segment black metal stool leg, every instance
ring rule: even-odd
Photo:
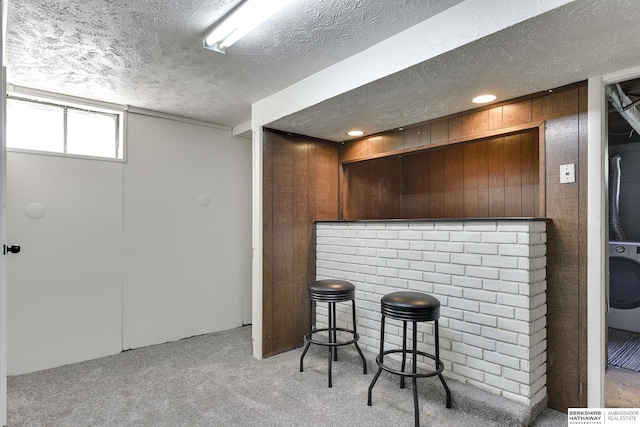
[[[336,307],[336,303],[332,303],[333,309],[333,316],[334,324],[333,322],[334,327],[333,334],[333,342],[337,344],[337,324]],[[334,346],[333,349],[334,354],[333,355],[334,359],[332,360],[337,361],[338,359],[338,350],[337,346]]]
[[[356,313],[355,298],[352,302],[353,327],[353,330],[354,340],[357,335],[356,322]],[[355,346],[363,362],[363,374],[367,374],[367,363],[365,358],[357,342],[354,342]]]
[[[403,321],[403,339],[402,358],[401,371],[404,372],[405,370],[406,364],[407,344],[406,346],[407,340],[407,321]],[[400,388],[403,389],[405,388],[405,377],[401,375],[400,380]]]
[[[334,311],[332,309],[332,304],[335,308],[335,303],[330,302],[328,305],[328,340],[329,344],[328,349],[328,387],[331,388],[332,386],[332,363],[334,351],[334,346],[332,345],[335,335],[335,320],[333,316]]]
[[[413,336],[412,349],[412,358],[413,356],[412,365],[412,371],[413,375],[412,379],[413,393],[414,405],[415,423],[415,427],[419,427],[419,409],[417,387],[417,344],[417,326],[415,320],[413,323],[413,331],[412,338]],[[405,326],[406,328],[406,321]]]
[[[438,374],[439,377],[442,384],[445,389],[446,395],[446,406],[447,408],[451,408],[451,394],[448,386],[444,379],[443,375],[442,374]]]
[[[369,387],[368,392],[368,406],[372,406],[372,390],[375,384],[383,369],[382,369],[384,354],[384,344],[385,322],[385,318],[384,314],[381,318],[381,323],[380,346],[380,352],[378,358],[380,359],[378,362],[379,368],[372,381]]]
[[[306,354],[310,346],[311,342],[310,340],[312,335],[313,327],[313,300],[310,300],[309,319],[309,329],[308,333],[305,337],[306,342],[305,347],[301,356],[300,361],[300,372],[303,372],[303,361]]]
[[[435,339],[435,347],[436,367],[436,371],[439,367],[440,362],[441,363],[439,355],[440,355],[439,348],[439,324],[437,319],[434,323],[435,331],[434,335]],[[445,390],[446,394],[446,407],[451,409],[451,394],[448,386],[442,374],[439,372],[438,376]]]
[[[303,361],[306,354],[310,346],[311,342],[307,341],[307,343],[306,343],[302,354],[300,360],[300,372],[302,372],[304,371],[303,366]]]
[[[368,392],[368,403],[367,401],[368,406],[372,406],[372,390],[382,371],[382,368],[379,368],[374,377],[369,387]]]

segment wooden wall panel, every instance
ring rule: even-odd
[[[489,128],[489,110],[484,110],[478,112],[467,114],[461,117],[461,132],[460,136],[468,136],[480,133],[488,132]]]
[[[309,213],[312,221],[321,220],[335,220],[339,215],[339,198],[336,197],[339,186],[338,150],[335,144],[329,143],[315,143],[310,145],[310,152],[309,163],[310,167],[309,186],[310,191],[309,206]],[[316,276],[315,263],[315,234],[313,228],[308,231],[310,231],[312,240],[309,247],[309,259],[314,261],[309,261],[309,280],[314,280]]]
[[[296,284],[308,284],[310,280],[309,274],[310,264],[309,251],[313,224],[309,219],[311,218],[310,205],[311,194],[310,187],[310,143],[303,141],[293,145],[294,156],[293,163],[293,225],[293,284],[292,295],[293,301],[291,312],[293,320],[293,335],[287,338],[287,348],[291,342],[303,345],[303,337],[307,330],[307,323],[301,320],[308,317],[308,292],[305,286],[296,286]]]
[[[367,204],[366,194],[361,189],[368,189],[369,169],[367,162],[354,164],[355,167],[350,167],[346,168],[345,177],[345,190],[342,194],[343,211],[342,212],[342,219],[358,218],[361,215],[365,214],[361,208]]]
[[[449,125],[448,134],[448,139],[453,139],[460,138],[462,135],[462,124],[461,117],[453,117],[448,121]]]
[[[522,181],[521,185],[522,191],[522,216],[529,216],[533,217],[537,216],[537,207],[539,200],[538,194],[539,190],[538,135],[536,131],[532,133],[526,133],[521,135],[522,175]]]
[[[297,136],[292,136],[266,130],[264,134],[263,247],[263,355],[266,357],[301,346],[308,327],[309,310],[308,283],[315,278],[315,243],[313,239],[313,221],[317,219],[338,220],[338,144]]]
[[[295,220],[294,215],[294,155],[293,144],[284,143],[283,138],[280,136],[272,148],[273,179],[272,200],[274,212],[279,213],[272,217],[273,230],[272,243],[274,262],[272,268],[273,279],[271,296],[274,315],[271,320],[273,332],[270,337],[272,352],[277,353],[290,347],[290,342],[294,341],[295,328],[293,316],[294,302],[292,281],[294,277],[294,229],[293,225]],[[277,260],[287,260],[290,262],[277,262]]]
[[[390,208],[383,202],[384,208],[381,217],[384,218],[401,218],[402,216],[401,204],[402,196],[402,176],[401,172],[402,168],[402,163],[400,157],[393,157],[385,158],[380,164],[380,169],[372,170],[373,176],[383,176],[385,171],[392,170],[398,170],[399,172],[392,175],[390,179],[383,181],[383,191],[386,192],[382,195],[383,199],[389,200],[390,199],[394,201]]]
[[[489,203],[488,209],[489,217],[505,217],[505,196],[504,157],[504,143],[503,138],[489,140],[488,149],[489,156],[488,173]]]
[[[429,191],[428,195],[429,201],[429,209],[427,217],[430,218],[445,218],[444,201],[444,156],[445,150],[440,149],[430,152],[428,157],[429,161],[427,172],[429,175]]]
[[[479,217],[479,187],[480,181],[478,180],[480,163],[479,160],[479,147],[483,144],[472,143],[463,145],[464,153],[464,166],[463,170],[464,188],[464,198],[463,217],[468,218]]]
[[[547,296],[548,313],[547,318],[548,363],[547,368],[547,378],[549,393],[549,406],[563,408],[582,405],[586,395],[586,379],[581,378],[579,364],[582,359],[586,364],[586,344],[579,341],[581,324],[579,314],[580,289],[586,290],[586,281],[580,286],[579,261],[580,241],[579,237],[581,216],[586,227],[586,212],[581,214],[578,203],[579,188],[583,183],[567,184],[559,184],[559,165],[566,163],[577,163],[579,159],[579,144],[580,140],[578,90],[553,93],[549,96],[534,101],[534,114],[541,114],[546,122],[546,164],[547,216],[552,219],[547,230],[547,279],[548,283]]]
[[[465,202],[464,185],[464,145],[458,144],[447,148],[443,160],[443,179],[444,185],[443,189],[444,203],[444,216],[447,218],[460,218],[464,216],[464,206]]]
[[[496,216],[535,216],[535,207],[539,198],[540,189],[538,183],[538,144],[537,131],[530,131],[506,137],[441,147],[402,156],[401,164],[397,163],[398,156],[380,158],[343,165],[346,171],[343,196],[346,201],[342,219],[443,218],[466,218]],[[401,181],[396,183],[396,176],[401,176]],[[398,202],[401,206],[401,211],[397,212]]]
[[[273,172],[273,146],[278,144],[276,134],[265,133],[263,144],[263,272],[262,276],[263,284],[263,299],[262,303],[263,319],[263,354],[265,357],[273,354],[271,337],[273,333],[273,326],[274,308],[272,303],[273,299],[273,273],[272,269],[274,264],[273,235],[273,218],[279,214],[274,211],[273,200],[273,191],[274,187]]]
[[[506,128],[536,121],[532,117],[532,100],[528,100],[512,104],[507,104],[502,107],[503,127]],[[541,118],[537,119],[541,121]]]
[[[403,160],[402,177],[403,186],[402,199],[402,217],[413,219],[425,217],[425,206],[428,206],[428,199],[425,200],[424,194],[428,194],[428,177],[425,179],[423,163],[424,164],[426,156],[418,154],[408,156]]]
[[[366,158],[372,155],[368,139],[364,139],[362,140],[358,140],[357,143],[353,143],[342,145],[339,152],[339,158],[341,162],[348,161],[355,159],[359,159]]]
[[[504,216],[509,217],[516,217],[523,216],[522,209],[522,194],[523,190],[522,185],[522,163],[521,146],[522,134],[509,136],[504,138],[504,167],[505,201]]]
[[[404,134],[400,132],[395,132],[382,135],[382,152],[386,152],[403,149],[404,147]]]
[[[489,142],[482,144],[478,144],[477,161],[478,165],[477,170],[478,200],[478,208],[477,217],[489,217]]]
[[[404,131],[404,148],[410,148],[420,146],[425,146],[431,143],[431,125],[423,125],[419,126],[408,128]]]
[[[451,139],[449,135],[449,120],[442,120],[431,123],[431,135],[430,142],[433,144],[445,141]]]
[[[506,127],[510,127],[503,124],[503,107],[496,107],[488,110],[488,131],[500,129]]]
[[[338,163],[338,152],[337,145],[332,143],[316,143],[310,144],[309,170],[310,168],[309,185],[310,203],[309,212],[313,220],[334,220],[338,215],[338,200],[336,196],[338,187],[339,171],[337,167]],[[313,249],[315,255],[315,246]]]
[[[370,219],[388,219],[401,217],[402,195],[401,187],[402,177],[401,161],[398,157],[394,156],[353,163],[348,166],[346,175],[348,182],[349,194],[344,202],[345,206],[342,217],[348,220],[365,218]]]
[[[383,136],[373,136],[368,139],[368,141],[370,148],[370,152],[374,155],[384,153],[383,138]]]

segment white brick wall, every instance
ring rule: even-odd
[[[320,222],[316,224],[317,279],[335,278],[351,281],[356,287],[356,307],[360,345],[373,354],[379,351],[380,327],[380,298],[386,294],[400,290],[413,290],[428,293],[438,298],[441,304],[440,331],[440,348],[446,376],[532,407],[546,397],[546,224],[543,220],[510,219],[504,220]],[[434,354],[432,323],[418,326],[418,349]],[[400,342],[401,323],[388,319],[386,330],[385,349]],[[351,305],[344,304],[339,322],[351,322]],[[319,309],[317,322],[326,326],[326,310]],[[431,363],[429,359],[418,363],[428,369]]]

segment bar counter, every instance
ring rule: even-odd
[[[479,218],[473,219],[330,221],[316,221],[316,279],[336,278],[351,281],[356,287],[356,315],[361,347],[372,353],[379,352],[380,326],[380,300],[385,294],[400,290],[414,290],[434,295],[441,303],[440,332],[440,354],[445,366],[443,375],[523,404],[531,408],[546,400],[546,218]],[[433,354],[432,324],[418,324],[418,349]],[[389,321],[386,328],[386,343],[401,343],[402,323]],[[339,322],[351,323],[351,306],[339,306]],[[326,324],[326,308],[318,305],[317,324]]]

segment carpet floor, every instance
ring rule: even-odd
[[[621,330],[613,328],[608,328],[608,363],[611,365],[640,372],[640,334],[628,331]]]
[[[363,376],[361,362],[352,346],[340,348],[340,360],[333,363],[333,388],[327,388],[327,362],[325,349],[312,345],[305,359],[305,372],[299,372],[300,348],[262,360],[252,358],[251,327],[242,328],[194,337],[170,343],[142,348],[103,358],[8,378],[8,423],[10,427],[119,426],[204,426],[278,427],[297,426],[364,426],[371,427],[412,426],[414,422],[411,385],[399,390],[397,377],[383,373],[373,391],[373,406],[367,406],[367,390],[374,373],[374,354],[365,353],[369,366],[369,374]],[[567,415],[547,408],[534,420],[529,409],[506,399],[448,379],[452,393],[453,408],[445,408],[444,390],[436,377],[419,380],[421,426],[453,426],[567,426]]]

